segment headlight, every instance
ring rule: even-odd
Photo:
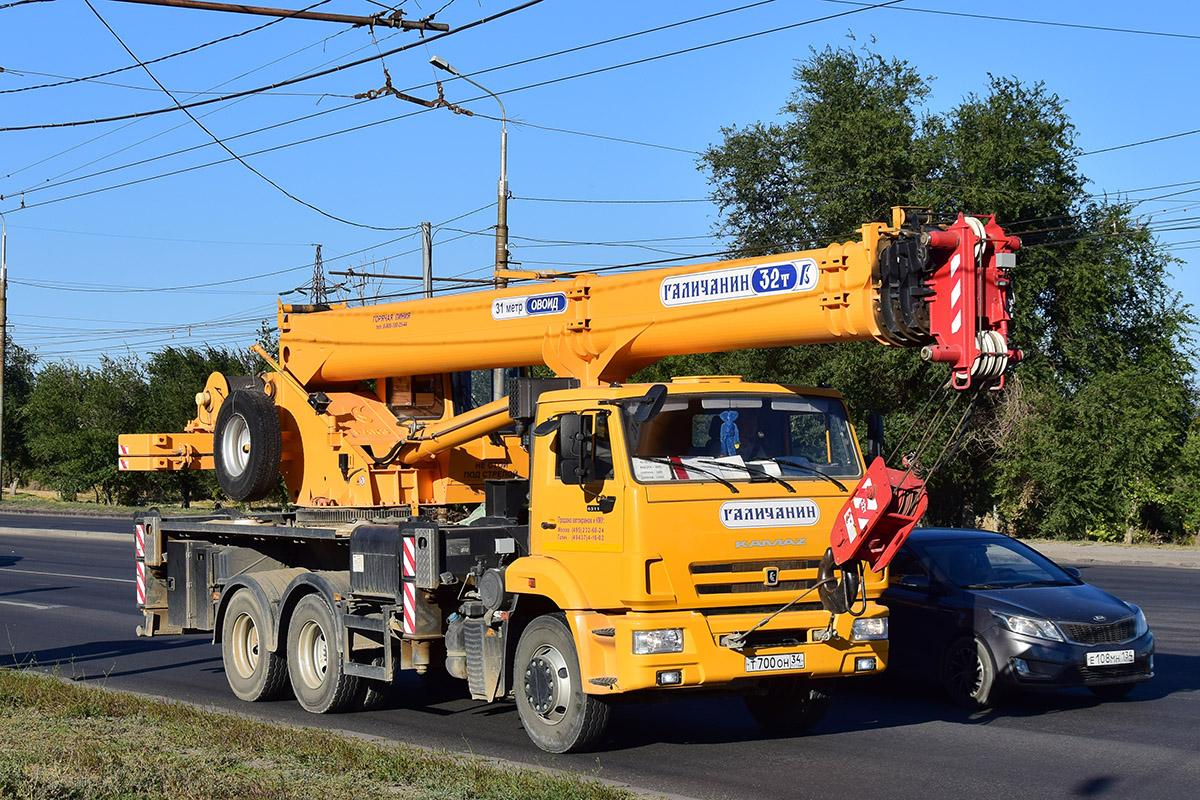
[[[1062,636],[1053,622],[1045,619],[1034,618],[1017,615],[1011,615],[993,612],[997,620],[1012,632],[1022,635],[1056,641],[1063,641]]]
[[[852,625],[851,638],[855,641],[888,640],[888,618],[882,617],[880,618],[863,618],[855,619]]]
[[[1149,629],[1147,620],[1142,610],[1137,606],[1132,604],[1128,604],[1135,612],[1135,638],[1140,637],[1146,633]]]
[[[679,653],[683,651],[683,629],[679,628],[665,629],[638,631],[633,631],[633,655],[644,655],[666,653]]]

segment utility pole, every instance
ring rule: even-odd
[[[508,243],[507,202],[509,192],[507,174],[507,119],[505,107],[499,97],[488,89],[457,70],[443,58],[433,54],[429,62],[435,67],[463,79],[492,97],[500,105],[502,126],[501,133],[500,174],[498,182],[497,207],[497,221],[495,241],[495,285],[496,289],[505,288],[508,284],[507,275],[509,263]],[[498,399],[506,395],[505,372],[504,368],[498,368],[493,371],[493,399]]]
[[[3,499],[4,486],[3,455],[3,405],[4,391],[3,374],[6,361],[6,293],[7,275],[6,252],[6,220],[0,212],[0,500]]]
[[[432,252],[432,245],[431,222],[421,222],[423,269],[422,274],[423,282],[424,298],[433,298]]]

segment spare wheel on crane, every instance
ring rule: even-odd
[[[213,442],[214,465],[220,487],[231,499],[239,502],[258,500],[267,496],[277,485],[281,455],[281,434],[278,414],[274,402],[264,392],[252,389],[236,389],[230,393],[221,406],[217,417]]]

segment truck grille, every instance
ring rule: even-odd
[[[702,596],[779,592],[797,594],[812,587],[816,580],[816,572],[820,562],[815,560],[788,559],[732,562],[690,564],[690,570],[697,595]],[[764,571],[770,567],[778,570],[779,581],[774,585],[766,585]],[[811,574],[798,576],[794,573],[803,570]]]
[[[1086,645],[1122,643],[1135,637],[1135,618],[1130,618],[1112,623],[1102,624],[1072,623],[1059,623],[1059,626],[1068,639],[1076,643]]]

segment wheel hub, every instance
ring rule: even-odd
[[[552,645],[547,644],[540,647],[533,653],[525,667],[524,676],[525,698],[533,712],[545,722],[552,725],[561,721],[567,714],[571,696],[570,673],[564,656]]]

